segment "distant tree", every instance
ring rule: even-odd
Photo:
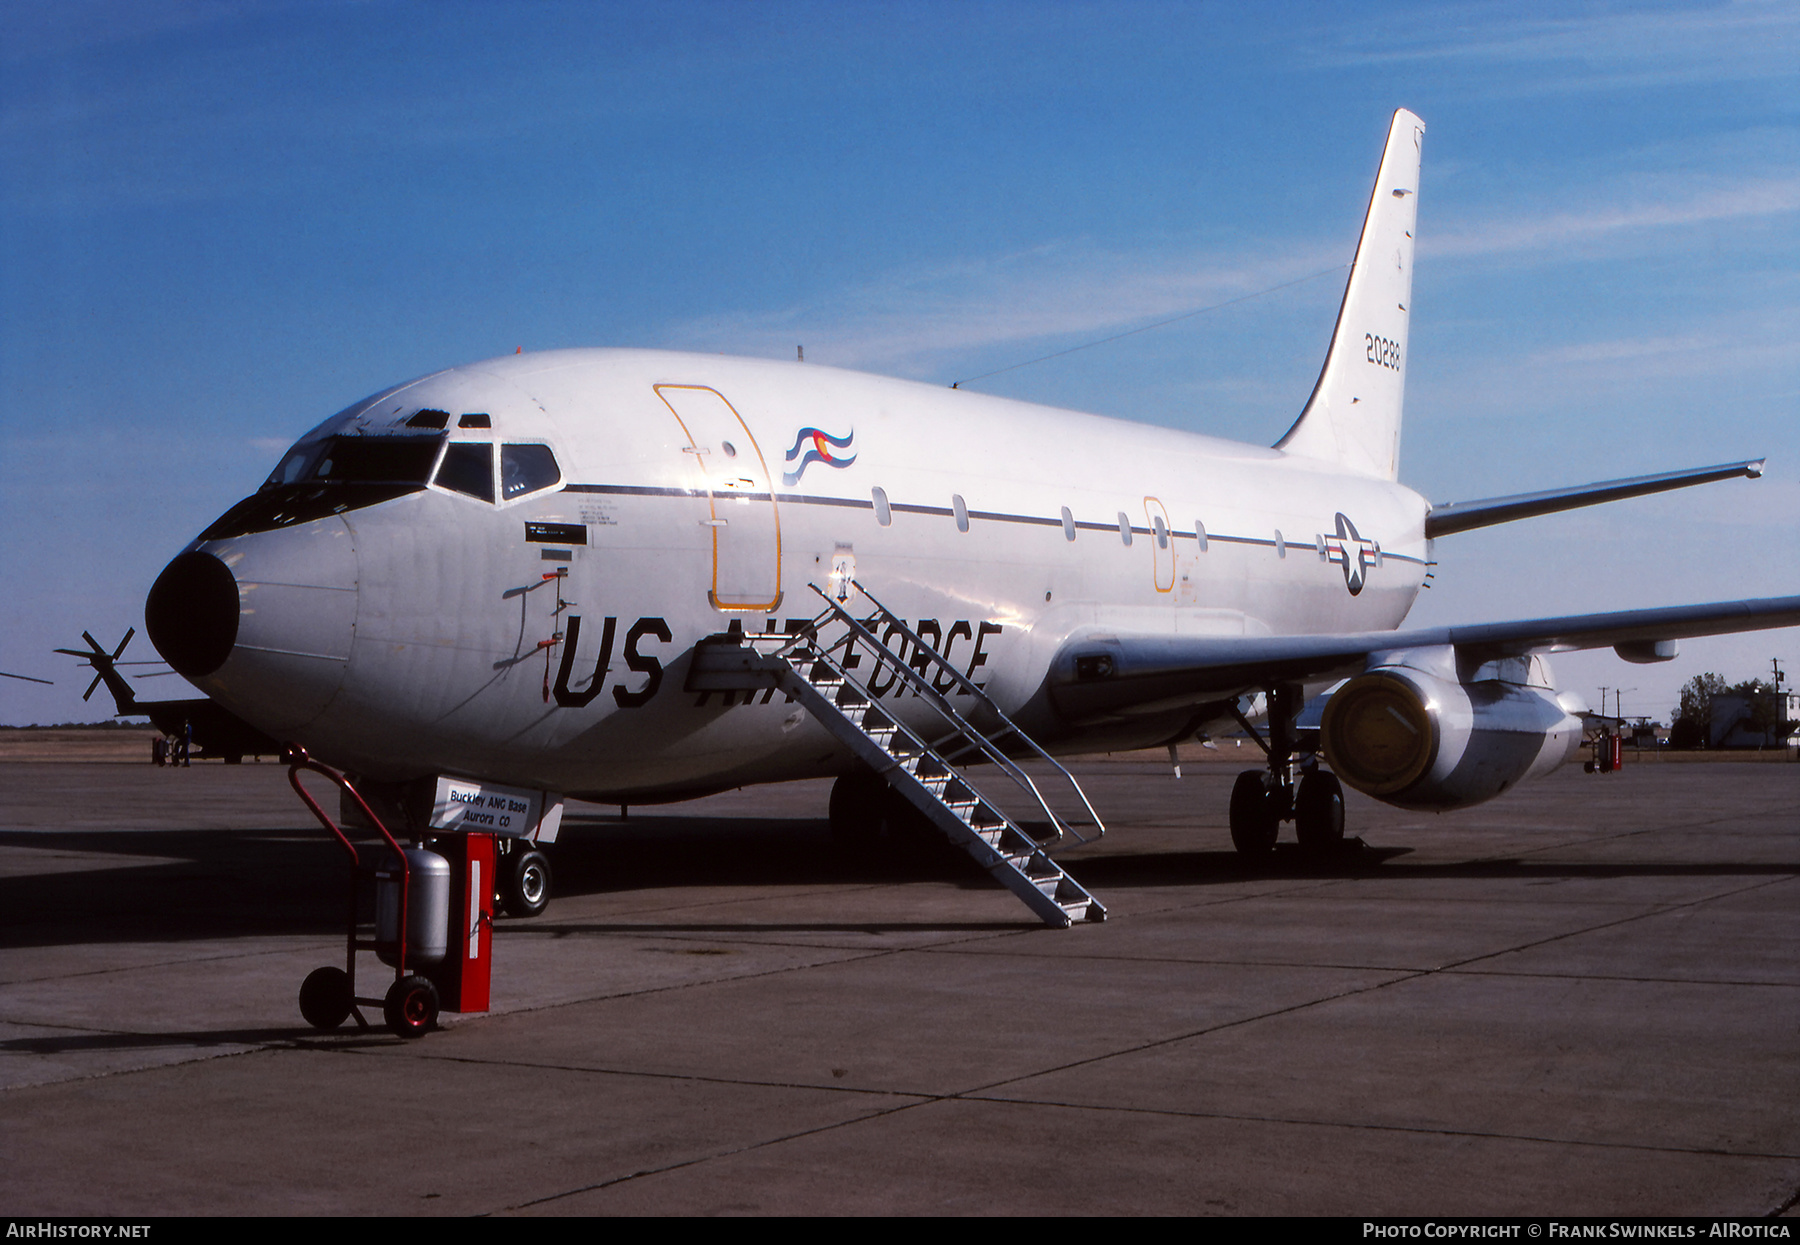
[[[1676,748],[1704,748],[1709,740],[1713,698],[1730,690],[1722,676],[1710,672],[1693,677],[1681,689],[1679,702],[1672,715],[1669,739],[1670,746]]]
[[[1752,679],[1727,688],[1727,693],[1746,697],[1748,711],[1744,724],[1748,730],[1770,741],[1783,740],[1793,731],[1793,725],[1785,719],[1785,702],[1772,686],[1760,679]]]

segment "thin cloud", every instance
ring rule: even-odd
[[[692,349],[726,349],[770,355],[790,355],[798,343],[806,346],[816,360],[842,366],[918,373],[993,348],[1103,336],[1287,284],[1344,262],[1348,256],[1318,246],[1247,261],[1241,254],[1120,255],[1060,244],[993,259],[902,273],[808,304],[779,309],[743,311],[686,322],[669,329],[670,343]]]
[[[1800,175],[1749,180],[1696,192],[1674,200],[1599,207],[1584,212],[1559,212],[1536,217],[1511,217],[1451,227],[1447,232],[1422,234],[1419,245],[1422,258],[1485,255],[1545,249],[1635,231],[1689,227],[1729,220],[1779,215],[1800,210]]]
[[[1613,90],[1620,87],[1747,81],[1791,76],[1795,40],[1800,37],[1800,11],[1781,3],[1739,3],[1677,11],[1633,10],[1572,14],[1558,7],[1548,17],[1519,13],[1515,5],[1423,5],[1407,13],[1405,20],[1349,26],[1350,35],[1337,43],[1316,47],[1312,62],[1335,67],[1440,64],[1459,75],[1484,66],[1496,72],[1483,84],[1490,92],[1517,95]],[[1361,42],[1367,29],[1379,29],[1379,44]]]

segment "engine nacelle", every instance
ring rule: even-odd
[[[1579,697],[1555,691],[1541,659],[1524,658],[1488,663],[1466,680],[1457,678],[1455,655],[1450,649],[1397,655],[1341,686],[1326,703],[1320,729],[1322,748],[1334,772],[1348,785],[1385,802],[1409,809],[1444,809],[1474,805],[1493,798],[1524,779],[1545,775],[1574,757],[1583,742]]]

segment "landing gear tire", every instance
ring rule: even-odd
[[[944,836],[922,813],[878,775],[857,773],[841,776],[832,787],[829,812],[833,843],[859,864],[896,863],[908,866],[936,866],[955,856]]]
[[[1240,773],[1234,785],[1229,806],[1229,820],[1232,842],[1238,853],[1247,859],[1258,860],[1267,859],[1274,851],[1279,831],[1280,811],[1278,804],[1279,792],[1268,787],[1264,771],[1251,770]]]
[[[421,1037],[436,1025],[440,1007],[439,999],[435,986],[426,978],[416,975],[409,975],[397,980],[387,993],[384,1002],[384,1017],[389,1028],[401,1038],[414,1039]]]
[[[299,1006],[303,1018],[314,1028],[327,1031],[335,1029],[348,1017],[354,1003],[348,975],[341,969],[327,966],[316,969],[304,980],[299,993]]]
[[[832,786],[829,803],[830,832],[835,846],[861,856],[882,835],[886,800],[889,790],[887,783],[872,772],[841,775]]]
[[[1341,784],[1334,774],[1319,769],[1302,776],[1295,801],[1295,816],[1297,837],[1302,847],[1312,852],[1322,853],[1334,850],[1343,844],[1345,818],[1344,799]]]
[[[517,917],[534,917],[544,912],[547,907],[551,888],[551,872],[549,860],[542,851],[531,849],[513,853],[503,870],[500,897],[503,909],[509,915]]]

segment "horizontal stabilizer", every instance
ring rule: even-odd
[[[1540,492],[1433,506],[1425,521],[1425,535],[1431,538],[1531,517],[1705,483],[1741,477],[1756,478],[1762,476],[1764,460],[1760,459],[1655,475],[1615,480]]]

